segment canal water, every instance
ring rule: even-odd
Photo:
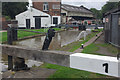
[[[75,30],[68,30],[70,31],[66,31],[60,32],[55,34],[55,36],[52,41],[49,48],[51,50],[59,49],[59,48],[71,43],[74,42],[81,31]],[[40,48],[41,50],[45,39],[45,36],[41,36],[39,37],[33,38],[20,41],[17,41],[13,43],[15,45],[24,47],[35,48],[39,50]],[[0,66],[1,64],[4,72],[5,68],[7,68],[7,55],[1,54],[0,56],[2,60],[1,59]],[[31,60],[27,60],[26,63],[26,65],[27,63],[29,67],[35,66],[39,66],[43,63]]]
[[[60,32],[55,34],[55,38],[54,36],[53,39],[50,45],[49,49],[52,50],[57,49],[64,46],[65,45],[66,45],[75,41],[80,32],[81,31],[70,30],[72,31],[66,31]],[[34,38],[21,41],[18,41],[13,43],[14,45],[26,47],[38,49],[42,49],[43,44],[45,39],[45,36],[40,36],[42,37],[38,37]]]

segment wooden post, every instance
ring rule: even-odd
[[[8,55],[8,70],[12,70],[13,68],[13,57]]]
[[[12,45],[12,36],[13,38],[12,33],[12,28],[8,27],[7,30],[7,43],[10,45]]]
[[[12,29],[9,27],[8,26],[7,33],[7,41],[9,45],[12,45]],[[9,56],[8,54],[8,70],[12,70],[13,68],[13,60],[12,56]]]
[[[12,37],[13,41],[16,41],[17,39],[17,28],[15,27],[10,28],[12,29]]]

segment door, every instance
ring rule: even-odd
[[[53,24],[58,24],[58,18],[57,17],[53,17]]]
[[[41,27],[41,18],[40,17],[36,17],[35,20],[35,29],[40,29]]]
[[[30,29],[30,19],[26,19],[26,28],[29,29]]]

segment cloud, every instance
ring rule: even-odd
[[[100,1],[96,0],[69,0],[69,3],[68,0],[63,0],[62,3],[64,4],[68,4],[77,6],[81,6],[82,5],[90,9],[91,8],[95,8],[99,10],[103,7],[102,6],[106,4],[107,3],[105,2],[109,0],[99,0]]]
[[[62,0],[62,2],[105,2],[110,0]]]

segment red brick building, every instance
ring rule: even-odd
[[[49,14],[52,16],[60,16],[61,11],[60,7],[61,9],[60,5],[61,7],[61,2],[33,2],[33,7],[39,10]]]

